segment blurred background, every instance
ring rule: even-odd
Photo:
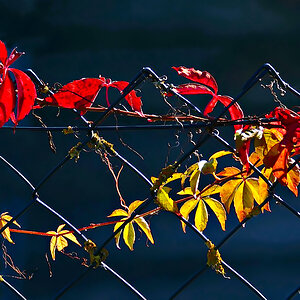
[[[79,78],[104,76],[116,80],[130,81],[142,67],[149,66],[160,75],[167,75],[169,81],[178,84],[184,82],[170,67],[181,65],[209,71],[217,80],[220,94],[237,95],[248,78],[265,62],[270,62],[280,73],[283,79],[299,90],[299,0],[206,1],[179,0],[175,2],[166,0],[140,1],[135,0],[119,1],[24,0],[14,1],[1,1],[0,38],[11,51],[15,47],[27,53],[13,66],[22,69],[31,68],[46,82],[52,85],[57,82],[64,84]],[[270,299],[283,299],[299,285],[300,249],[299,220],[285,209],[272,203],[272,212],[256,217],[234,236],[221,250],[222,257],[241,273]],[[192,232],[183,233],[179,221],[168,213],[162,213],[150,219],[155,245],[150,244],[137,230],[135,249],[132,253],[123,242],[119,251],[112,242],[108,248],[110,253],[107,263],[129,281],[149,299],[167,299],[191,275],[206,264],[206,247]],[[82,153],[78,162],[71,161],[46,183],[40,192],[41,199],[52,206],[79,227],[106,221],[106,216],[120,206],[112,175],[99,157],[93,153]],[[56,261],[52,262],[49,253],[49,238],[12,233],[16,245],[4,243],[16,266],[34,276],[29,280],[7,279],[29,299],[52,299],[62,287],[84,270],[78,261],[58,253]],[[55,133],[53,138],[58,151],[55,156],[50,150],[46,133],[22,131],[14,132],[2,129],[0,133],[1,155],[17,167],[36,185],[64,157],[77,140],[72,136]],[[192,147],[188,132],[152,131],[103,132],[104,138],[114,143],[117,150],[148,176],[156,176],[165,164],[169,152],[169,163],[179,157],[181,148],[186,151]],[[182,293],[177,299],[255,299],[255,295],[232,276],[229,281],[208,270]],[[107,272],[98,268],[80,281],[63,299],[135,299],[133,295]],[[1,212],[7,211],[13,216],[31,201],[31,190],[1,163],[0,168],[0,190]],[[41,207],[36,205],[18,220],[23,229],[42,231],[55,230],[62,223]],[[269,91],[257,86],[239,102],[246,115],[266,113],[276,106]],[[149,197],[148,187],[126,168],[120,176],[120,188],[127,203]],[[150,82],[140,86],[144,113],[167,113],[169,109]],[[74,114],[62,110],[57,118],[58,109],[48,108],[37,112],[48,126],[81,124]],[[230,214],[225,234],[212,212],[205,234],[217,243],[237,222],[236,215]],[[87,236],[99,244],[111,234],[112,226],[86,232]],[[199,152],[205,159],[223,147],[210,140]],[[278,188],[278,193],[290,204],[299,210],[299,201],[291,192]],[[209,98],[193,96],[191,100],[203,110]],[[19,126],[41,126],[33,116],[28,116]],[[146,124],[146,121],[118,118],[119,124]],[[298,105],[296,96],[286,95],[283,99],[288,106]],[[12,294],[2,285],[0,292],[0,299],[13,299]],[[0,274],[5,275],[17,275],[1,261]],[[120,135],[122,140],[144,156],[143,161],[119,141]],[[233,129],[221,132],[233,145]],[[86,254],[71,244],[65,252],[76,251],[80,257]],[[105,125],[115,125],[116,121],[113,117],[105,120]],[[48,253],[51,266],[51,273],[44,254]],[[120,162],[110,159],[116,168],[120,167]],[[97,103],[105,104],[101,93]],[[187,164],[195,162],[197,157],[191,157]],[[201,180],[203,186],[213,178]],[[86,114],[88,120],[99,116]],[[111,92],[110,97],[115,98],[118,93]]]

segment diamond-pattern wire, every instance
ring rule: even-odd
[[[229,149],[234,150],[230,145],[217,134],[214,130],[218,125],[218,121],[228,109],[232,105],[236,102],[263,77],[267,74],[267,73],[278,81],[282,88],[291,92],[298,97],[300,97],[299,92],[282,80],[277,71],[269,64],[265,64],[251,77],[244,87],[242,91],[232,102],[228,107],[226,107],[218,117],[210,123],[201,126],[205,126],[204,132],[195,146],[189,152],[184,154],[179,161],[175,163],[178,166],[197,149],[204,144],[211,135]],[[82,143],[82,148],[90,141],[93,131],[98,129],[99,125],[107,118],[117,104],[132,90],[145,80],[150,78],[159,89],[169,92],[173,92],[177,98],[193,109],[200,115],[202,115],[201,110],[184,97],[172,89],[172,85],[168,84],[154,73],[150,68],[143,68],[131,82],[116,102],[110,106],[102,116],[92,125],[87,128],[88,136]],[[74,225],[40,199],[38,191],[48,180],[52,176],[70,160],[69,153],[65,158],[46,175],[35,188],[24,175],[5,159],[0,155],[0,160],[8,167],[33,190],[32,201],[28,204],[5,225],[0,231],[0,233],[29,209],[36,202],[43,206],[65,223],[81,237],[83,241],[89,240]],[[278,182],[272,184],[261,174],[259,170],[252,166],[257,173],[268,183],[270,191],[270,196],[259,206],[260,208],[272,198],[279,202],[296,216],[299,217],[299,213],[278,196],[273,191]],[[106,263],[102,262],[101,267],[112,274],[130,289],[135,295],[141,299],[147,299],[114,270],[109,267]],[[261,299],[266,299],[266,297],[236,271],[227,263],[222,260],[222,264],[229,270]],[[137,168],[116,152],[115,157],[123,162],[151,187],[151,182]],[[208,269],[207,265],[186,282],[169,298],[173,299],[186,288],[188,284],[194,280]],[[220,243],[216,247],[217,250],[238,231],[244,223],[252,218],[246,218],[243,222],[239,223],[237,227],[230,231]],[[57,295],[56,300],[60,297],[91,270],[91,266],[74,280]],[[147,206],[155,197],[155,192],[144,205],[140,206],[132,215],[119,229],[120,230]],[[183,221],[205,242],[210,241],[207,237],[188,221],[177,215],[176,216]],[[27,299],[10,284],[1,277],[0,281],[7,286],[21,299]],[[103,247],[111,241],[118,232],[117,230],[113,235],[108,238],[96,252],[95,255],[99,254]],[[288,299],[292,299],[299,291],[299,287],[290,294]],[[36,84],[39,80],[38,77],[31,71],[36,77]],[[89,124],[82,118],[87,125]]]

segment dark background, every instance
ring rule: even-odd
[[[46,82],[53,84],[57,82],[66,83],[78,78],[103,76],[118,80],[130,81],[143,66],[150,66],[160,75],[167,74],[170,82],[179,83],[183,82],[170,67],[182,65],[208,71],[217,79],[220,93],[235,96],[254,71],[265,62],[270,62],[290,84],[299,89],[299,0],[277,1],[169,1],[165,0],[141,1],[47,1],[0,1],[0,38],[10,50],[16,46],[27,53],[14,66],[22,69],[31,68]],[[272,203],[272,211],[256,218],[224,245],[221,252],[223,258],[239,271],[270,299],[282,299],[299,284],[299,223],[296,217],[283,208]],[[112,242],[108,248],[110,255],[107,262],[150,299],[167,299],[183,281],[205,264],[206,250],[202,242],[190,232],[183,234],[177,219],[165,212],[150,219],[155,245],[146,246],[145,236],[138,233],[134,252],[129,251],[122,241],[120,252]],[[106,216],[120,206],[112,177],[100,158],[93,153],[83,153],[77,164],[71,161],[52,178],[40,191],[41,199],[48,203],[79,227],[107,220]],[[17,267],[35,275],[30,281],[6,278],[30,299],[51,299],[67,283],[83,270],[79,263],[59,254],[52,266],[53,277],[49,278],[49,272],[44,253],[49,252],[49,238],[12,234],[15,245],[6,245]],[[67,151],[77,142],[72,136],[63,136],[60,132],[53,136],[58,150],[56,155],[51,153],[45,133],[0,130],[1,154],[18,168],[35,184],[66,155]],[[120,143],[117,134],[104,132],[102,136],[116,144],[116,148],[149,177],[157,175],[165,163],[169,144],[174,147],[176,140],[174,131],[121,132],[123,140],[142,154],[145,160],[140,159]],[[255,299],[254,295],[232,276],[229,281],[209,271],[186,289],[178,299]],[[91,273],[67,294],[64,299],[134,299],[133,295],[107,272],[100,269]],[[7,211],[13,216],[31,200],[31,191],[10,171],[2,165],[0,169],[1,212]],[[22,228],[41,231],[55,230],[61,222],[37,205],[18,220]],[[268,92],[256,86],[240,103],[246,114],[258,114],[272,110],[276,105]],[[129,171],[125,169],[120,178],[121,192],[128,203],[148,196],[148,187]],[[150,83],[141,86],[144,112],[167,112],[168,108]],[[60,117],[56,119],[57,109],[45,109],[39,113],[47,125],[69,125],[80,124],[75,115],[62,111]],[[217,243],[225,234],[212,214],[205,234]],[[111,233],[112,228],[108,227],[86,232],[87,236],[99,244]],[[211,140],[199,151],[207,158],[222,147]],[[289,192],[277,190],[289,204],[299,208],[299,201]],[[188,140],[187,133],[182,133],[180,143],[185,151],[193,146]],[[202,109],[209,99],[203,97],[191,97]],[[0,290],[1,299],[14,299],[4,286]],[[39,125],[31,115],[19,125]],[[227,223],[227,231],[237,223],[235,215],[231,214]],[[287,95],[283,100],[290,105],[297,105],[297,98]],[[1,262],[1,274],[16,274]],[[170,162],[179,156],[179,148],[171,151]],[[120,124],[135,124],[134,120],[119,118]],[[233,130],[223,133],[232,142]],[[67,250],[84,254],[72,245]],[[115,119],[109,118],[105,124],[115,124]],[[94,115],[86,114],[87,118],[94,119]],[[196,161],[194,156],[187,164]],[[121,165],[112,159],[114,166]]]

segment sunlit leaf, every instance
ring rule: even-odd
[[[137,224],[143,231],[152,244],[154,244],[154,242],[150,228],[149,224],[146,221],[143,217],[137,217],[139,218],[135,218],[134,220]]]
[[[216,175],[220,177],[221,176],[227,177],[236,175],[238,176],[241,172],[238,168],[234,167],[225,167],[223,171],[220,172]]]
[[[195,169],[190,178],[190,184],[191,190],[194,195],[196,195],[196,192],[198,189],[199,182],[201,173],[199,169]]]
[[[67,238],[78,245],[81,246],[74,234],[69,232],[69,230],[61,230],[64,228],[65,224],[63,224],[58,227],[56,232],[54,231],[48,231],[47,233],[53,235],[50,241],[50,252],[53,260],[55,260],[55,253],[56,249],[59,251],[61,251],[66,247],[68,246],[68,242],[66,238]]]
[[[175,212],[176,213],[178,212],[178,208],[176,202],[175,202],[169,197],[168,193],[169,193],[171,189],[167,187],[160,187],[158,190],[157,194],[156,199],[157,204],[162,208],[167,211]]]
[[[217,200],[210,197],[204,197],[203,199],[209,206],[212,209],[220,223],[223,230],[225,231],[225,223],[227,218],[226,216],[226,212],[222,204],[218,201]]]
[[[189,219],[189,215],[191,211],[195,208],[198,203],[199,200],[197,199],[192,199],[185,202],[180,209],[180,212],[184,218],[188,220]],[[185,232],[186,225],[183,221],[182,223],[181,221],[183,230]]]
[[[201,196],[202,197],[215,194],[220,193],[220,192],[222,188],[222,187],[216,184],[212,185],[211,187],[203,189],[204,190],[200,192]]]
[[[235,193],[234,198],[234,205],[237,216],[240,222],[250,213],[254,205],[254,198],[252,193],[251,190],[246,182],[242,182],[238,187]]]
[[[128,212],[124,211],[126,210],[121,209],[117,209],[115,210],[108,216],[107,217],[123,216],[128,216]]]
[[[8,212],[5,212],[1,214],[0,219],[0,229],[6,225],[9,221],[11,221],[12,218],[9,214],[8,216]],[[14,243],[11,238],[9,227],[8,227],[3,231],[2,232],[2,236],[11,243],[14,244]],[[13,221],[13,225],[14,224],[19,227],[22,227],[16,222],[18,221]]]
[[[300,181],[300,170],[298,165],[294,165],[296,166],[288,172],[287,175],[287,187],[294,193],[297,198],[298,195],[298,191],[297,186],[299,185]]]
[[[120,248],[119,243],[121,232],[122,234],[122,230],[120,231],[116,234],[114,238],[115,238],[116,245],[119,250]],[[119,222],[117,223],[116,223],[113,230],[114,232],[118,230],[117,229],[125,222]],[[123,218],[122,220],[124,220]]]
[[[132,252],[133,250],[133,245],[135,241],[135,232],[133,227],[132,222],[130,222],[124,227],[123,232],[123,236],[125,243],[129,248]]]
[[[141,205],[144,201],[138,200],[137,200],[133,202],[129,205],[128,209],[129,213],[130,215],[135,209]]]
[[[202,231],[206,228],[208,220],[208,215],[206,207],[202,199],[200,197],[199,199],[198,206],[195,215],[195,226],[201,231]]]
[[[223,151],[219,151],[215,153],[211,156],[210,156],[209,160],[214,158],[215,159],[216,159],[223,156],[230,154],[232,154],[232,153],[231,151],[227,151],[221,150]]]
[[[239,186],[243,181],[242,179],[239,179],[235,180],[231,180],[227,182],[221,187],[220,194],[221,200],[225,207],[227,212],[229,213],[230,209],[230,207],[234,198],[236,191]]]

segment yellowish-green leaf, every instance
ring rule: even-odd
[[[137,224],[143,231],[152,244],[154,244],[154,242],[150,228],[149,224],[146,221],[143,217],[137,217],[139,218],[135,218],[134,220]]]
[[[204,175],[209,174],[214,174],[216,170],[218,163],[216,159],[215,158],[211,158],[209,161],[204,164],[201,170],[201,171]]]
[[[203,193],[202,191],[200,192],[201,196],[202,197],[211,195],[215,194],[220,193],[220,192],[222,188],[222,187],[216,184],[206,189],[204,187],[203,191],[204,189]]]
[[[158,190],[156,200],[157,204],[162,208],[167,211],[170,211],[176,213],[178,212],[178,208],[176,202],[175,202],[169,197],[168,193],[169,193],[171,189],[167,187],[160,187]]]
[[[132,222],[129,222],[124,228],[123,232],[123,236],[125,243],[129,248],[132,252],[133,250],[133,245],[135,241],[135,233]]]
[[[200,175],[201,173],[199,169],[195,169],[192,174],[190,178],[190,184],[191,190],[194,196],[195,194],[196,196],[196,192],[198,189],[199,182],[200,178]]]
[[[203,199],[209,206],[212,209],[220,223],[222,229],[225,231],[225,223],[227,218],[226,216],[226,212],[223,206],[220,202],[215,199],[208,197],[203,198]]]
[[[205,227],[206,228],[208,220],[208,215],[206,207],[202,199],[200,197],[199,199],[198,206],[196,211],[195,218],[195,225],[200,231],[204,231]]]
[[[108,216],[106,217],[110,217],[123,216],[128,216],[128,212],[124,211],[126,210],[121,209],[117,209],[115,210]]]
[[[181,206],[180,212],[184,218],[188,220],[189,219],[189,215],[191,211],[195,208],[199,200],[200,199],[192,199],[187,201]],[[181,222],[183,231],[185,232],[186,224],[183,222]]]
[[[186,179],[188,177],[197,169],[199,169],[199,167],[198,163],[196,163],[192,165],[182,174],[181,181],[181,185],[183,186]]]
[[[116,234],[114,238],[115,238],[116,245],[119,250],[120,248],[119,243],[120,237],[122,230]],[[124,222],[119,222],[115,224],[114,229],[113,231],[115,232]]]
[[[176,193],[179,195],[193,195],[193,193],[191,189],[191,187],[187,187],[182,190]]]
[[[144,201],[138,200],[137,200],[133,202],[129,205],[128,211],[129,209],[129,214],[131,214],[135,209],[141,205]]]
[[[175,180],[179,179],[183,177],[183,173],[175,173],[170,177],[168,178],[164,184],[164,185]]]
[[[232,152],[230,151],[219,151],[215,153],[209,158],[209,160],[214,158],[215,159],[216,159],[223,156],[230,154],[232,154]]]
[[[234,198],[234,197],[236,190],[238,187],[243,181],[242,179],[239,179],[235,180],[231,180],[225,183],[221,188],[220,194],[221,200],[225,207],[228,213],[229,213],[231,204]]]

